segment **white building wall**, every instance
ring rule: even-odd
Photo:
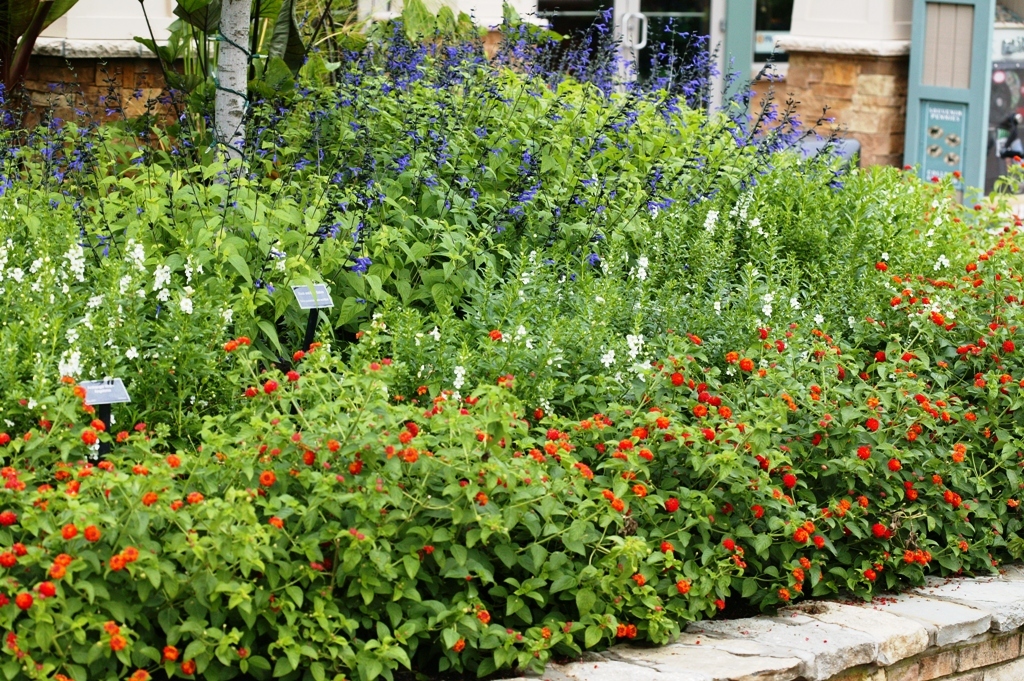
[[[813,36],[821,38],[864,40],[909,40],[912,20],[912,0],[844,0],[841,4],[833,0],[795,0],[793,9],[791,33],[798,36]]]
[[[139,0],[80,0],[71,10],[42,33],[36,47],[35,53],[69,57],[105,57],[150,56],[148,50],[134,41],[135,36],[148,37],[149,32]],[[423,0],[435,12],[445,3],[457,12],[464,12],[472,16],[479,25],[490,27],[500,24],[502,20],[502,0]],[[150,23],[157,40],[166,40],[168,27],[176,18],[173,14],[176,0],[144,0]],[[359,10],[362,17],[385,17],[401,11],[403,0],[359,0]],[[509,0],[524,19],[536,20],[537,0]]]
[[[463,12],[473,17],[478,25],[489,27],[498,26],[502,21],[503,0],[424,0],[424,4],[435,13],[442,5],[447,5],[457,12]],[[402,11],[402,0],[360,0],[359,5],[360,14],[364,17],[389,17]],[[536,20],[537,0],[509,0],[510,3],[525,20]]]
[[[149,36],[140,0],[80,0],[71,10],[40,35],[51,38],[64,38],[70,40],[96,40],[111,41],[132,40],[136,36]],[[174,0],[145,0],[144,4],[154,31],[158,39],[165,37],[167,28],[173,19]]]

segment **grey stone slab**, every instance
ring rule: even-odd
[[[917,621],[927,628],[931,645],[940,647],[967,640],[989,631],[991,624],[991,614],[987,611],[978,609],[950,601],[931,598],[914,594],[900,594],[880,597],[860,607],[880,611]]]
[[[678,643],[659,648],[647,649],[623,646],[617,646],[604,653],[610,657],[629,663],[654,669],[664,676],[682,670],[700,675],[713,681],[791,681],[799,676],[804,661],[796,657],[780,655],[776,652],[759,645],[747,654],[739,655],[716,647],[716,639],[698,639],[699,643]]]
[[[653,667],[607,659],[601,662],[581,662],[564,665],[549,665],[540,679],[544,681],[714,681],[713,678],[696,671],[692,672],[684,668],[661,671]]]
[[[792,614],[775,618],[751,618],[697,623],[689,626],[686,632],[694,634],[704,633],[717,637],[749,640],[773,650],[774,654],[796,657],[803,661],[801,675],[808,681],[821,681],[851,667],[872,663],[878,656],[878,644],[875,638],[854,629],[841,627],[804,616]]]
[[[1016,565],[1011,565],[1010,566],[1006,566],[1002,569],[1001,578],[1011,581],[1024,581],[1024,566]]]
[[[1014,630],[1024,624],[1024,581],[1013,581],[1005,579],[984,579],[973,579],[929,580],[926,586],[914,590],[913,592],[927,597],[949,601],[988,612],[992,615],[991,630],[997,632],[1005,632]]]
[[[798,612],[816,620],[861,632],[875,639],[879,648],[875,662],[881,665],[891,665],[900,660],[919,654],[928,648],[930,638],[927,628],[919,622],[879,610],[875,610],[832,602],[808,602],[786,610]]]

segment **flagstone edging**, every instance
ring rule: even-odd
[[[925,586],[899,595],[877,598],[871,602],[807,601],[783,610],[778,615],[697,623],[689,626],[675,643],[659,648],[620,645],[598,654],[589,653],[580,661],[565,665],[551,665],[539,679],[552,681],[1024,681],[1024,567],[1013,566],[992,577],[945,579],[930,578]]]

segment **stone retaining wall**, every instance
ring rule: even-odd
[[[26,125],[34,125],[44,111],[51,110],[55,116],[63,120],[81,122],[120,119],[123,115],[132,118],[153,109],[163,112],[163,107],[150,104],[164,93],[164,78],[158,61],[154,58],[137,57],[87,58],[37,55],[32,56],[24,85],[31,109]]]
[[[903,165],[903,155],[909,58],[905,55],[888,56],[797,51],[791,51],[785,92],[792,94],[800,103],[801,116],[806,124],[813,124],[825,105],[829,107],[828,116],[835,118],[835,127],[862,144],[861,165]],[[827,134],[832,126],[824,126],[819,132]],[[786,48],[792,50],[799,45]]]
[[[999,576],[970,579],[930,579],[926,586],[901,595],[878,598],[869,603],[807,601],[780,612],[777,616],[703,622],[691,625],[677,642],[659,649],[620,645],[600,654],[587,654],[582,661],[566,665],[552,665],[541,678],[552,681],[1024,681],[1024,567],[1011,567]]]

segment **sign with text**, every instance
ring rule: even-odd
[[[311,285],[301,285],[291,286],[300,308],[304,310],[332,308],[334,304],[329,292],[325,284],[320,283]]]
[[[118,378],[80,382],[81,387],[86,391],[85,401],[88,405],[95,406],[132,402],[122,380]]]
[[[941,179],[958,170],[962,175],[964,166],[964,142],[966,130],[967,105],[960,103],[922,101],[923,124],[921,130],[924,137],[924,153],[922,165],[922,177],[926,180]]]

